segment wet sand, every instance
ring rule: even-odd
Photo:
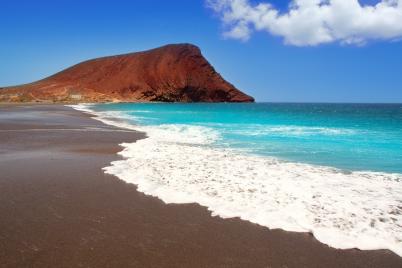
[[[102,172],[101,168],[120,158],[115,153],[122,149],[117,145],[122,142],[132,142],[145,136],[141,133],[114,128],[92,119],[87,115],[60,105],[0,105],[0,267],[402,267],[402,258],[389,251],[336,250],[323,245],[308,234],[272,230],[237,219],[223,219],[212,217],[206,209],[196,204],[182,205],[166,205],[158,199],[146,196],[136,191],[136,187]]]

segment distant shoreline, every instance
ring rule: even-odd
[[[251,104],[246,102],[241,103],[231,102],[163,102],[151,101],[153,102],[147,101],[138,101],[134,102],[132,101],[124,102],[126,101],[110,102],[54,102],[50,102],[41,101],[39,102],[0,102],[0,105],[61,105],[88,104],[107,104],[118,103],[122,104],[127,103],[127,104],[132,103],[167,103],[165,104],[174,103],[211,103],[209,104],[216,103],[240,104]],[[387,102],[295,102],[277,101],[279,102],[273,101],[255,101],[254,104],[265,104],[263,103],[270,104],[314,104],[341,105],[339,104],[346,105],[402,105],[402,101],[401,103],[395,102],[397,103]]]

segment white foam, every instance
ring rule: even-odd
[[[122,144],[124,149],[120,154],[124,156],[124,160],[111,162],[111,166],[104,168],[106,173],[113,174],[125,181],[137,185],[139,191],[159,198],[168,203],[198,203],[208,208],[213,214],[224,218],[237,217],[274,229],[278,228],[289,231],[310,232],[320,241],[332,247],[341,249],[356,248],[365,250],[388,249],[402,257],[402,175],[376,172],[344,172],[335,168],[280,161],[276,158],[248,155],[233,149],[215,148],[212,143],[219,139],[219,133],[206,127],[198,127],[182,125],[167,125],[155,127],[134,126],[127,123],[128,128],[146,131],[149,137],[136,142]],[[111,120],[105,123],[123,126]],[[105,114],[99,114],[102,121]]]
[[[134,125],[127,122],[127,120],[132,119],[132,115],[131,117],[121,112],[117,111],[103,111],[95,112],[90,108],[94,105],[93,104],[81,103],[82,104],[70,105],[64,105],[66,106],[89,114],[94,115],[94,119],[98,120],[104,123],[105,124],[127,129],[133,130],[137,130],[137,129]]]
[[[92,104],[82,103],[81,104],[69,105],[65,105],[66,107],[70,107],[76,110],[84,112],[91,113],[92,115],[93,111],[90,109],[91,105]]]
[[[320,135],[324,136],[345,135],[351,135],[356,134],[356,130],[349,129],[345,128],[317,127],[309,126],[291,126],[285,125],[271,126],[255,124],[248,124],[246,125],[233,125],[230,131],[235,134],[251,136],[263,136],[267,135],[284,136],[305,136]]]

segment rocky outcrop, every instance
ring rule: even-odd
[[[0,89],[0,101],[24,102],[29,101],[78,102],[106,102],[110,101],[137,102],[157,101],[166,102],[252,102],[254,99],[240,91],[222,78],[202,55],[199,48],[190,44],[168,45],[147,51],[94,59],[80,63],[45,79],[30,84]]]

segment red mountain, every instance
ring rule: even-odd
[[[0,101],[13,101],[18,102],[33,101],[76,102],[74,101],[91,102],[122,101],[128,102],[147,101],[185,102],[254,102],[253,98],[243,93],[222,78],[202,55],[199,48],[190,44],[179,44],[175,45],[168,45],[147,51],[100,58],[82,62],[45,79],[30,84],[0,89]]]

